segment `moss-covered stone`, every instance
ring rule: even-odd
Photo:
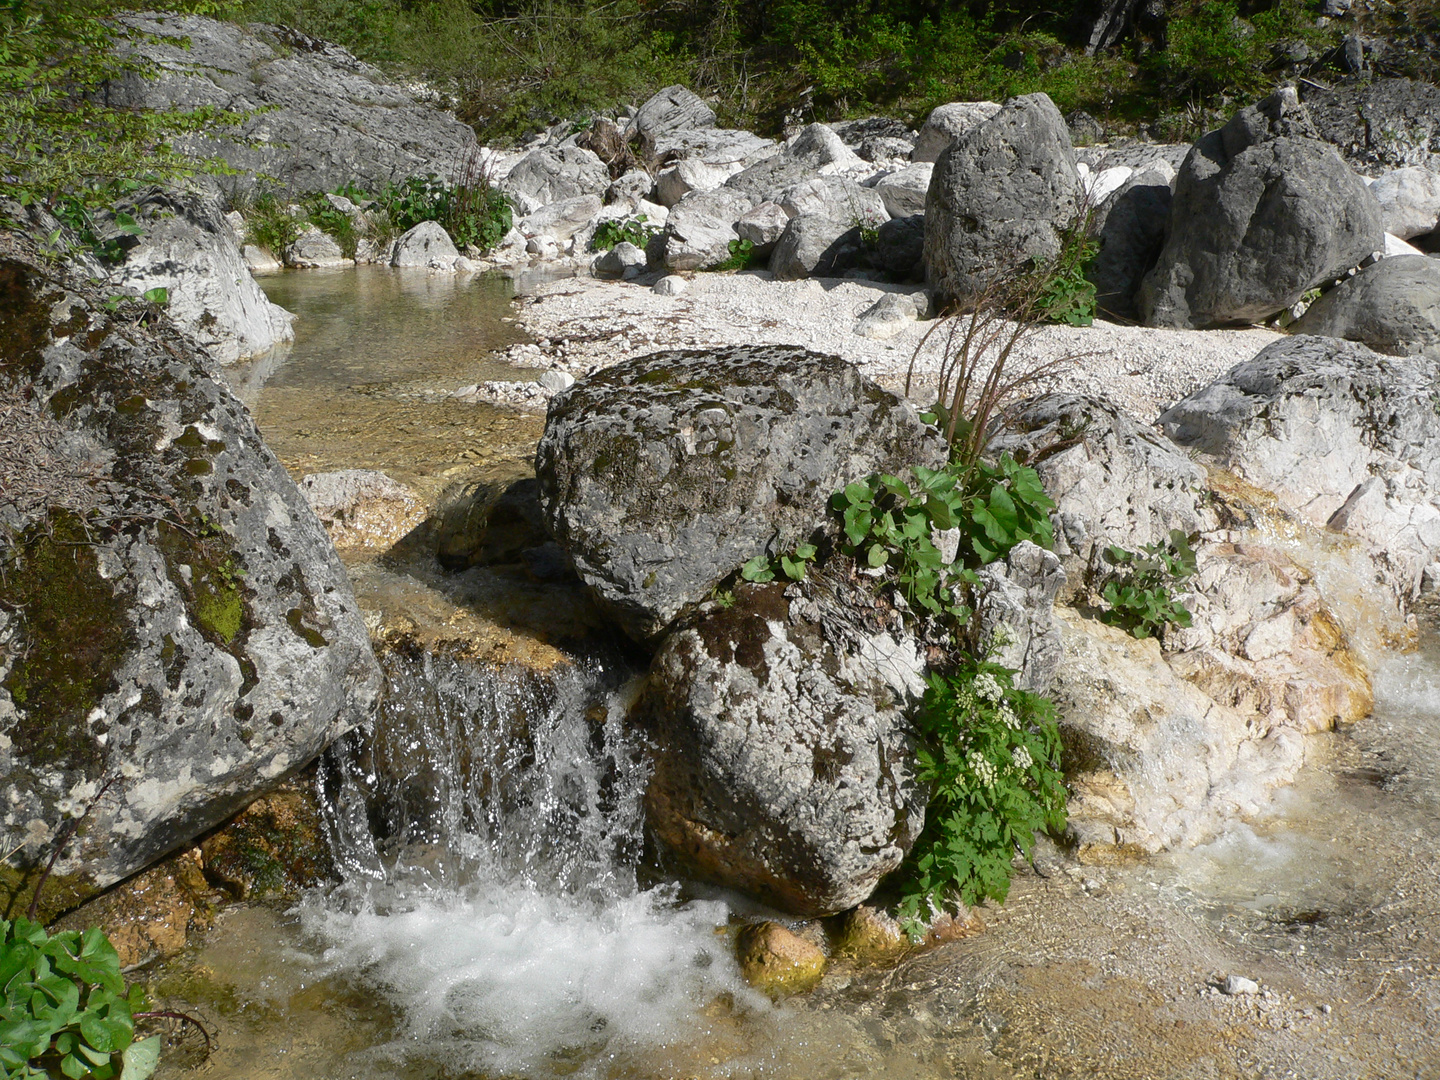
[[[200,845],[206,879],[240,900],[289,893],[330,880],[336,873],[315,802],[308,789],[288,788],[263,797]]]
[[[752,986],[773,997],[783,997],[812,990],[823,978],[827,965],[827,959],[822,949],[779,923],[768,921],[745,927],[738,936],[737,951],[743,975]]]

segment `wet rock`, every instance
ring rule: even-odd
[[[452,265],[459,254],[451,238],[442,226],[433,221],[425,221],[418,224],[397,239],[391,259],[391,265],[397,267],[427,267],[437,262],[447,262]]]
[[[769,267],[776,280],[787,281],[813,277],[838,277],[847,270],[858,266],[863,262],[864,248],[860,228],[852,223],[835,219],[823,214],[807,214],[791,219],[772,252]]]
[[[1386,233],[1407,240],[1427,235],[1440,228],[1440,170],[1414,166],[1389,172],[1380,177],[1368,188],[1381,207],[1382,219]]]
[[[943,151],[947,149],[955,139],[992,117],[1001,110],[1001,106],[993,102],[959,102],[938,106],[931,112],[922,126],[911,153],[911,160],[917,162],[936,162]]]
[[[1165,245],[1154,269],[1144,278],[1136,297],[1137,310],[1146,325],[1203,328],[1261,320],[1296,303],[1309,288],[1341,276],[1384,246],[1379,206],[1334,148],[1316,138],[1313,126],[1293,90],[1286,88],[1237,113],[1225,127],[1200,138],[1187,158],[1177,181]]]
[[[946,459],[942,445],[924,428],[912,406],[870,382],[844,360],[785,346],[736,347],[656,353],[622,362],[585,378],[552,400],[535,462],[549,529],[572,556],[582,577],[627,632],[640,640],[651,638],[747,560],[767,550],[790,550],[824,519],[831,494],[851,480],[915,463],[938,465]]]
[[[337,548],[385,549],[392,546],[424,521],[427,510],[415,492],[383,473],[369,470],[342,470],[308,475],[299,482],[300,489]]]
[[[939,157],[926,199],[924,257],[927,279],[943,296],[963,301],[974,297],[995,274],[1028,258],[1047,259],[1059,251],[1059,232],[1075,215],[1080,186],[1067,129],[1057,109],[1045,94],[1034,94],[1010,100],[999,112],[962,132]]]
[[[141,293],[157,287],[167,290],[166,313],[224,364],[263,353],[282,342],[293,340],[292,315],[269,301],[252,276],[217,201],[210,196],[148,188],[127,199],[119,208],[130,213],[144,229],[140,237],[119,236],[125,247],[123,260],[109,271],[109,280],[116,286],[127,286]]]
[[[1333,338],[1297,337],[1274,343],[1218,381],[1184,399],[1160,416],[1160,425],[1178,443],[1207,453],[1248,481],[1274,492],[1283,504],[1305,521],[1346,532],[1366,542],[1384,575],[1402,597],[1414,594],[1440,550],[1440,420],[1433,405],[1440,388],[1433,365],[1417,359],[1384,356],[1356,343]]]
[[[861,904],[837,917],[838,925],[835,930],[834,955],[869,963],[882,962],[900,956],[911,947],[908,937],[898,922],[882,908],[866,904]]]
[[[259,799],[224,828],[205,840],[200,847],[205,878],[240,901],[268,896],[291,895],[333,879],[336,872],[313,791],[290,787]]]
[[[343,266],[350,263],[337,241],[314,225],[308,225],[284,251],[285,264],[293,268],[330,268]]]
[[[500,185],[501,190],[512,199],[522,215],[528,215],[544,206],[585,196],[602,196],[610,187],[611,179],[608,169],[594,152],[575,146],[558,146],[534,150],[518,161]]]
[[[780,923],[769,921],[745,927],[737,937],[737,951],[743,976],[753,987],[773,997],[782,997],[811,990],[823,978],[827,964],[825,953],[816,945],[795,934]]]
[[[0,339],[11,343],[0,376],[10,430],[30,431],[25,459],[0,459],[9,498],[0,511],[5,535],[0,603],[0,798],[8,809],[0,834],[4,851],[24,844],[11,865],[40,866],[63,822],[84,814],[84,825],[65,848],[46,892],[61,909],[145,867],[227,819],[367,716],[378,692],[379,673],[344,569],[323,529],[287,473],[262,442],[246,409],[216,378],[212,359],[162,315],[131,306],[109,311],[108,290],[39,262],[24,236],[0,233]],[[12,901],[34,881],[5,868],[0,885]]]
[[[806,917],[833,914],[865,900],[883,876],[897,867],[922,826],[926,796],[912,774],[913,736],[906,718],[906,703],[923,688],[917,642],[879,617],[864,621],[876,605],[863,588],[832,583],[828,589],[808,580],[792,587],[740,585],[732,605],[704,613],[692,624],[669,634],[656,654],[637,714],[650,736],[654,769],[645,797],[648,828],[690,875],[756,896],[779,910]]]
[[[930,162],[918,162],[885,177],[875,185],[875,190],[881,197],[888,214],[892,219],[924,214],[926,197],[934,168]]]
[[[1419,254],[1386,258],[1366,268],[1319,298],[1289,329],[1295,334],[1343,338],[1362,343],[1379,352],[1395,355],[1423,355],[1440,361],[1440,261]]]

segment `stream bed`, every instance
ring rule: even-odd
[[[1366,1080],[1440,1077],[1440,644],[1431,618],[1415,652],[1374,654],[1376,713],[1349,730],[1310,737],[1306,770],[1260,820],[1237,822],[1210,844],[1138,865],[1086,866],[1051,848],[1017,876],[1007,905],[982,909],[985,932],[875,968],[837,962],[815,992],[776,1005],[745,986],[733,958],[734,925],[759,911],[745,899],[664,880],[646,866],[641,828],[642,750],[622,722],[636,673],[623,654],[573,651],[549,667],[476,663],[426,651],[384,655],[388,691],[381,737],[349,740],[326,757],[320,781],[346,880],[287,907],[234,905],[200,943],[147,979],[162,998],[194,1008],[218,1029],[217,1049],[199,1071],[212,1080],[583,1078],[1065,1078],[1283,1078]],[[262,280],[273,299],[300,313],[296,345],[245,391],[264,435],[296,475],[322,468],[379,467],[432,496],[455,482],[502,482],[525,474],[538,422],[447,398],[449,390],[486,378],[524,378],[487,354],[517,338],[503,318],[510,293],[504,281],[402,280],[380,270],[289,274]],[[458,590],[433,566],[374,559],[350,562],[362,604],[449,604],[443,623],[468,628],[504,618],[504,591]],[[1261,994],[1227,997],[1217,987],[1231,973],[1259,981]],[[189,1075],[178,1057],[162,1064],[160,1076]]]

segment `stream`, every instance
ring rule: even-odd
[[[199,1071],[212,1080],[582,1078],[1063,1078],[1432,1078],[1440,1074],[1440,653],[1434,618],[1422,621],[1419,650],[1403,654],[1372,646],[1376,713],[1348,730],[1310,737],[1306,770],[1261,819],[1235,823],[1213,843],[1132,866],[1083,866],[1050,847],[1016,878],[1008,904],[983,908],[984,932],[877,968],[837,962],[816,991],[777,1005],[745,986],[732,955],[735,925],[762,912],[747,899],[664,879],[643,857],[644,751],[622,721],[636,684],[633,660],[602,644],[577,648],[543,632],[547,616],[517,617],[498,578],[474,570],[452,576],[420,558],[347,557],[361,605],[380,623],[404,617],[516,643],[485,655],[527,659],[499,664],[438,650],[383,651],[388,694],[375,739],[348,737],[323,760],[320,787],[345,881],[288,906],[233,905],[198,944],[147,978],[159,997],[198,1010],[218,1031],[217,1048]],[[369,269],[289,273],[260,279],[271,298],[299,314],[294,348],[234,376],[268,441],[293,473],[348,467],[383,468],[434,502],[459,485],[502,484],[525,475],[540,425],[533,419],[451,399],[450,390],[484,379],[533,377],[490,356],[513,341],[507,281]],[[1230,973],[1259,981],[1262,994],[1227,997],[1216,986]],[[190,1075],[178,1056],[161,1063],[161,1077]],[[1375,641],[1355,604],[1351,631]]]

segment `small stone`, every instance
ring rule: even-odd
[[[752,986],[772,996],[786,996],[811,990],[823,977],[827,961],[823,950],[776,922],[769,921],[747,927],[740,933],[737,945],[742,972]]]
[[[1232,974],[1227,975],[1221,987],[1223,993],[1228,996],[1253,995],[1260,993],[1260,988],[1257,982],[1242,976]]]
[[[1320,1005],[1319,1010],[1323,1015],[1330,1015],[1332,1011],[1332,1007],[1330,1004],[1327,1003]]]
[[[544,371],[536,380],[540,386],[551,393],[557,393],[574,384],[575,378],[568,373],[557,369]]]
[[[678,295],[685,291],[687,284],[686,279],[678,275],[669,275],[658,280],[653,287],[653,292],[658,295],[665,296],[673,296]]]

